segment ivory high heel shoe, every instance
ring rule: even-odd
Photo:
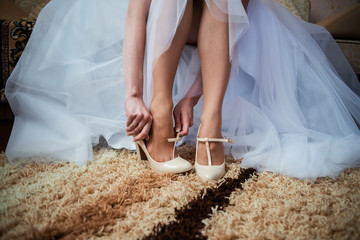
[[[196,151],[195,162],[195,167],[196,173],[202,180],[206,181],[213,180],[217,180],[221,178],[224,175],[225,171],[225,159],[223,164],[213,166],[212,163],[211,155],[210,151],[209,142],[227,142],[232,143],[231,139],[223,138],[201,138],[197,137]],[[200,142],[205,142],[206,144],[206,148],[208,160],[208,165],[201,165],[197,162],[198,144]]]
[[[176,142],[180,140],[180,137],[178,133],[176,138],[170,138],[169,137],[168,142],[174,142],[173,155],[173,159],[169,161],[163,162],[158,162],[156,161],[151,157],[143,140],[137,141],[136,143],[136,147],[137,153],[139,160],[148,160],[150,164],[151,169],[156,172],[163,173],[179,173],[186,172],[192,169],[193,167],[188,161],[184,159],[179,156],[175,158],[175,148]]]

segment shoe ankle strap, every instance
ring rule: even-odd
[[[201,138],[197,137],[197,140],[201,142],[225,142],[232,143],[232,140],[225,137],[223,138]]]
[[[168,142],[175,142],[175,143],[181,140],[180,133],[177,133],[176,137],[174,138],[168,138]]]
[[[205,142],[206,146],[206,149],[208,161],[208,166],[212,166],[212,162],[210,150],[209,142],[225,142],[232,143],[232,140],[225,137],[221,138],[201,138],[197,137],[197,144],[196,157],[194,158],[198,159],[197,158],[198,142]]]
[[[180,138],[180,133],[177,133],[176,137],[174,138],[168,138],[168,142],[174,142],[173,153],[173,160],[175,157],[175,152],[176,146],[176,142],[180,141],[181,137]]]

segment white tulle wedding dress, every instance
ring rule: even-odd
[[[214,17],[222,21],[229,21],[230,58],[232,62],[232,69],[223,109],[223,133],[234,141],[233,145],[226,147],[227,152],[237,159],[242,158],[242,167],[253,167],[261,171],[267,170],[301,178],[314,178],[324,176],[336,177],[343,169],[360,165],[360,132],[356,122],[360,123],[360,87],[357,78],[330,34],[321,27],[300,20],[274,0],[251,0],[245,12],[240,0],[205,0]],[[52,0],[41,12],[31,37],[21,58],[6,85],[6,95],[16,116],[14,126],[6,152],[9,162],[15,162],[17,158],[36,156],[28,160],[69,161],[82,165],[92,159],[92,148],[102,136],[112,148],[134,149],[134,144],[125,132],[126,115],[124,109],[125,93],[122,60],[122,48],[127,1],[119,0]],[[153,0],[148,18],[145,62],[144,100],[149,105],[152,89],[152,72],[154,61],[169,47],[185,8],[186,0]],[[188,46],[184,49],[178,68],[173,91],[175,103],[185,95],[196,78],[201,77],[199,59],[196,48]],[[194,142],[202,108],[202,100],[195,108],[195,125],[183,141]]]

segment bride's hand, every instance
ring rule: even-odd
[[[175,121],[175,128],[176,132],[180,132],[180,136],[183,136],[188,135],[189,129],[189,128],[193,126],[193,109],[197,102],[194,98],[190,97],[182,98],[179,102],[175,107],[173,113]]]
[[[126,131],[128,136],[134,136],[134,141],[138,141],[142,139],[146,139],[148,138],[153,119],[149,111],[141,98],[133,97],[128,97],[125,102],[125,108],[127,116]]]

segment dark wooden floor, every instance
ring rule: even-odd
[[[13,124],[13,120],[0,120],[0,134],[1,132],[0,141],[0,152],[3,151],[5,151],[8,141],[11,131]]]

